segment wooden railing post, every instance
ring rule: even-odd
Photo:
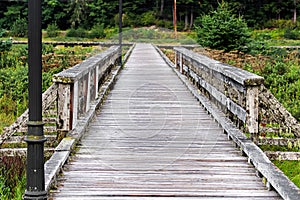
[[[58,115],[57,130],[60,132],[66,132],[72,129],[73,119],[73,114],[74,110],[73,106],[74,104],[73,100],[74,96],[73,87],[74,89],[74,84],[72,83],[65,83],[56,81],[56,84],[58,84],[57,109]]]
[[[258,98],[259,92],[259,87],[261,86],[248,86],[246,90],[246,110],[247,114],[246,121],[246,126],[251,136],[250,136],[253,141],[256,142],[258,141],[259,129],[259,124],[258,120],[259,112],[259,96]]]
[[[242,127],[240,121],[244,125],[247,132],[249,132],[253,141],[258,141],[259,125],[258,119],[259,113],[259,91],[260,87],[263,83],[264,78],[236,67],[221,63],[221,62],[214,60],[181,47],[175,47],[176,61],[176,66],[179,66],[179,71],[192,79],[193,83],[196,83],[200,90],[205,92],[209,99],[211,101],[224,112],[228,118],[232,119],[235,124],[239,127]]]
[[[105,77],[107,73],[110,69],[115,64],[119,57],[120,47],[113,46],[109,49],[99,54],[94,56],[71,68],[57,74],[53,78],[53,82],[58,85],[58,100],[57,104],[58,108],[57,130],[62,133],[68,132],[74,128],[78,122],[79,118],[84,115],[89,111],[93,101],[97,98],[98,94],[98,86]]]
[[[178,67],[179,72],[182,73],[183,73],[183,54],[181,52],[175,51],[175,65],[177,69]]]

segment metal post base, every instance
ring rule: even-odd
[[[33,192],[29,191],[26,190],[24,196],[23,195],[23,200],[46,200],[48,199],[47,192],[43,191],[37,191]]]

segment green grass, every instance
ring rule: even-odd
[[[273,161],[273,162],[279,169],[283,171],[286,176],[292,181],[300,188],[300,161]]]
[[[271,145],[260,145],[259,147],[264,151],[275,151],[290,152],[300,152],[300,148],[297,146],[293,146],[292,143],[289,147],[289,145],[287,146]]]
[[[268,46],[300,46],[300,39],[296,40],[284,38],[284,34],[285,30],[283,29],[266,29],[262,30],[256,30],[252,31],[252,38],[256,39],[257,40],[261,40],[265,41]]]

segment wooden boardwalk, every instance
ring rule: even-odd
[[[137,44],[119,77],[119,79],[95,118],[81,142],[78,152],[71,158],[58,182],[58,188],[51,193],[51,198],[56,199],[117,199],[121,200],[136,199],[280,199],[276,192],[267,190],[260,178],[256,177],[254,169],[227,138],[223,131],[201,106],[151,45],[147,44]]]

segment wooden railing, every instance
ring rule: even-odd
[[[56,106],[57,100],[57,85],[53,84],[42,94],[42,102],[43,122],[45,123],[44,130],[45,136],[47,137],[47,141],[46,146],[52,146],[51,144],[56,138],[56,124],[57,110]],[[18,117],[16,121],[10,126],[4,129],[3,133],[0,136],[0,146],[5,142],[11,144],[7,146],[17,146],[16,144],[22,142],[24,137],[27,132],[28,112],[30,111],[27,109],[22,115]],[[25,149],[19,149],[15,150],[11,149],[10,154],[18,153],[19,154],[25,154]],[[5,147],[4,149],[1,151],[6,151]]]
[[[231,111],[225,111],[229,108],[224,109],[224,105],[217,101],[216,94],[220,94],[220,97],[229,98],[227,92],[222,93],[212,86],[212,81],[219,78],[220,84],[224,83],[220,80],[226,80],[224,84],[232,84],[236,87],[243,84],[242,80],[246,81],[244,93],[248,91],[246,86],[250,87],[254,85],[249,83],[245,74],[248,74],[250,79],[254,77],[255,87],[262,83],[263,79],[261,77],[253,76],[237,69],[241,76],[236,82],[231,79],[235,78],[239,73],[234,74],[234,67],[229,66],[207,58],[182,48],[175,47],[176,56],[176,64],[172,63],[169,58],[164,55],[161,50],[157,48],[157,51],[162,55],[165,60],[191,92],[199,101],[207,111],[216,121],[224,129],[224,133],[228,135],[228,139],[232,140],[244,156],[248,157],[248,162],[254,166],[259,177],[261,177],[268,190],[275,189],[283,199],[289,200],[300,199],[300,190],[291,180],[271,162],[261,149],[244,134],[241,129],[237,128],[233,121],[227,117]],[[200,70],[205,70],[203,74],[207,75],[202,77]],[[246,93],[242,97],[247,98]],[[218,107],[219,107],[223,108],[222,112]],[[207,83],[203,82],[207,79]],[[254,100],[258,100],[256,96]],[[247,101],[247,99],[243,99],[243,101]],[[246,119],[248,114],[246,113]]]
[[[88,59],[77,65],[58,74],[54,75],[53,82],[58,85],[58,130],[63,132],[67,132],[71,130],[76,126],[78,119],[82,116],[88,111],[90,107],[90,103],[95,100],[98,96],[98,87],[106,76],[110,71],[111,67],[115,65],[120,55],[120,47],[114,46],[104,52]]]
[[[220,62],[181,47],[175,47],[175,66],[179,69],[180,73],[187,75],[212,102],[216,105],[233,121],[241,128],[245,127],[246,131],[250,133],[253,139],[257,139],[259,130],[258,115],[258,98],[260,86],[263,84],[264,78],[249,72]]]
[[[42,104],[43,120],[45,124],[44,131],[47,141],[45,145],[47,151],[54,151],[56,145],[66,134],[69,131],[76,126],[78,119],[86,113],[90,108],[91,103],[98,97],[98,89],[110,72],[112,68],[116,63],[120,55],[120,47],[116,46],[109,47],[109,49],[86,60],[81,63],[54,76],[54,83],[43,93],[42,100]],[[24,141],[23,140],[27,132],[28,110],[27,110],[9,127],[5,128],[2,134],[0,134],[0,144],[1,146],[0,155],[25,155],[26,150]]]

